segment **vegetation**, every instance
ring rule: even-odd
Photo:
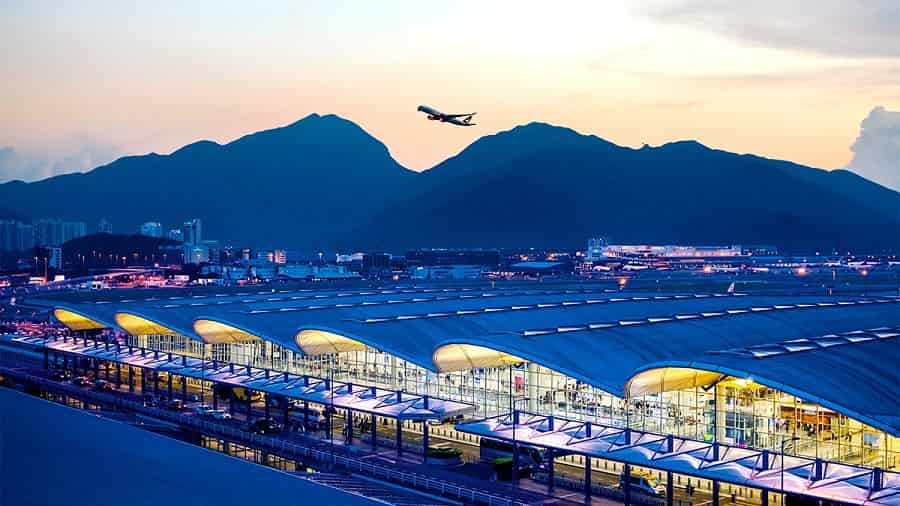
[[[440,447],[442,448],[429,447],[427,456],[430,458],[443,459],[451,459],[460,457],[462,454],[461,450],[457,448],[450,448]]]

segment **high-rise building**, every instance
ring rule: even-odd
[[[162,237],[163,233],[163,228],[160,222],[156,222],[151,221],[143,223],[140,227],[140,234],[145,236],[158,238]]]
[[[273,256],[272,261],[277,264],[287,264],[287,253],[285,250],[277,249],[272,252]]]
[[[0,251],[23,251],[28,250],[34,247],[34,229],[32,225],[12,220],[0,220]]]
[[[35,245],[47,247],[59,246],[70,240],[87,235],[86,230],[86,224],[83,222],[67,222],[56,218],[36,220],[33,225],[35,241]]]
[[[112,234],[112,226],[110,222],[106,218],[102,218],[99,222],[98,227],[98,233]]]
[[[184,243],[192,245],[199,245],[202,241],[202,232],[201,221],[198,217],[192,220],[184,222],[182,229]]]
[[[206,251],[206,261],[207,261],[213,264],[219,264],[221,257],[221,248],[218,240],[206,240],[201,242],[200,248]]]
[[[63,265],[63,261],[62,248],[56,247],[49,248],[48,267],[54,269],[58,270],[62,270]]]
[[[172,240],[180,242],[184,242],[184,235],[182,230],[178,228],[175,228],[168,231],[167,237]]]

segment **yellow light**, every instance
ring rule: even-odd
[[[800,276],[805,276],[808,272],[807,267],[803,266],[797,268],[796,273]]]
[[[708,273],[707,274],[712,272],[712,266],[710,265],[704,265],[703,270],[704,273]]]

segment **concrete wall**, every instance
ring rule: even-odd
[[[299,505],[317,504],[370,505],[374,502],[289,475],[113,421],[4,388],[0,388],[0,506],[94,506],[110,504],[125,504],[130,506],[179,504],[220,506]]]

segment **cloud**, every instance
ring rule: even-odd
[[[895,0],[871,0],[860,2],[841,0],[757,0],[750,2],[683,0],[656,2],[642,10],[644,14],[662,23],[688,26],[702,30],[715,32],[759,46],[837,56],[862,57],[900,57],[900,3]]]
[[[121,154],[121,150],[115,146],[95,141],[85,134],[76,134],[62,141],[36,149],[21,150],[10,146],[0,146],[0,183],[12,180],[34,181],[66,173],[86,171],[113,161]]]
[[[900,111],[890,111],[881,106],[874,108],[862,122],[859,135],[850,148],[854,156],[848,168],[867,178],[900,192]]]

